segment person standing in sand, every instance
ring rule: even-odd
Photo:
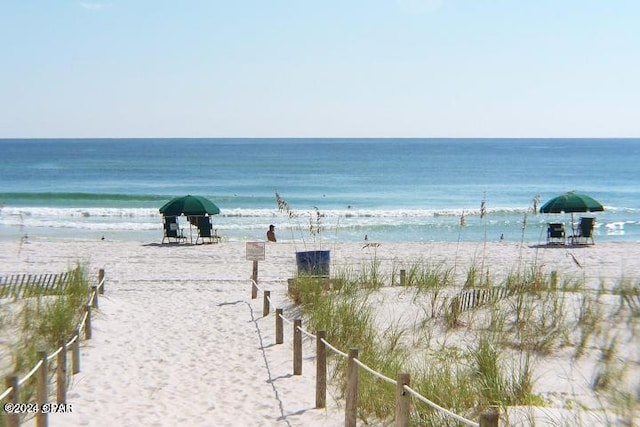
[[[271,242],[276,242],[275,230],[275,226],[274,225],[270,225],[268,230],[267,233],[267,240]]]

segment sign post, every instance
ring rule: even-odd
[[[256,285],[258,282],[258,261],[265,260],[265,242],[246,242],[246,259],[253,262],[252,281],[252,291],[251,296],[254,300],[257,296],[257,289]]]

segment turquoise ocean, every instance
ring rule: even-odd
[[[597,218],[596,241],[640,241],[640,139],[271,139],[0,139],[0,240],[11,240],[36,237],[123,240],[158,242],[162,239],[162,218],[157,209],[173,197],[191,194],[209,197],[222,211],[214,217],[214,226],[225,239],[236,241],[263,240],[269,224],[274,224],[280,240],[301,239],[310,221],[316,222],[316,207],[321,216],[321,240],[386,242],[423,241],[508,241],[545,242],[547,222],[571,222],[570,214],[535,214],[533,207],[570,190],[590,195],[605,205],[605,211],[591,214]],[[287,201],[295,215],[294,219],[278,211],[275,190]]]

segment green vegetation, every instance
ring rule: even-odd
[[[494,405],[504,408],[515,406],[545,406],[545,398],[535,391],[535,368],[540,360],[568,350],[575,364],[587,354],[599,354],[593,376],[592,388],[602,403],[602,407],[613,408],[615,414],[630,417],[640,406],[640,398],[624,381],[628,367],[618,356],[619,337],[612,335],[607,325],[629,322],[632,336],[639,317],[640,284],[624,278],[607,291],[604,283],[599,289],[586,291],[583,279],[565,278],[554,271],[548,274],[541,266],[517,270],[500,281],[473,264],[457,283],[454,268],[421,260],[409,265],[393,263],[387,276],[376,256],[358,269],[351,267],[335,273],[330,286],[326,278],[300,277],[290,285],[290,296],[299,305],[309,331],[325,330],[329,343],[344,351],[356,347],[359,351],[359,360],[385,376],[395,379],[399,372],[410,372],[412,388],[432,401],[469,419],[477,420],[481,412]],[[361,373],[359,380],[359,417],[366,422],[392,419],[395,405],[395,387],[366,373]],[[408,324],[406,319],[381,319],[376,304],[382,297],[382,288],[401,284],[396,276],[401,268],[405,273],[402,289],[398,287],[393,295],[409,298],[422,314]],[[446,417],[424,404],[416,403],[413,407],[412,424],[429,426],[458,426],[458,422]],[[346,360],[329,352],[333,365],[333,383],[338,392],[344,392],[346,385]],[[617,296],[619,303],[613,310],[606,310],[603,298],[613,302]],[[582,403],[567,401],[567,406],[580,407]],[[463,295],[472,295],[465,305],[461,303]]]
[[[0,320],[2,327],[5,331],[12,331],[13,337],[10,356],[12,361],[10,371],[22,376],[34,367],[39,362],[38,351],[45,351],[48,355],[56,350],[64,341],[68,341],[73,335],[81,319],[91,293],[91,288],[88,273],[82,265],[78,264],[64,275],[65,280],[60,282],[56,288],[46,287],[36,283],[26,291],[15,295],[13,303],[0,306]],[[20,402],[29,402],[34,400],[35,382],[31,380],[25,383],[21,388]],[[0,416],[0,424],[4,423],[3,412]],[[9,306],[14,309],[9,313]],[[4,376],[10,372],[3,372]]]

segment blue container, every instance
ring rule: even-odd
[[[312,251],[296,252],[296,260],[298,272],[298,275],[305,275],[325,277],[329,277],[330,273],[330,250],[319,250],[317,251]]]

